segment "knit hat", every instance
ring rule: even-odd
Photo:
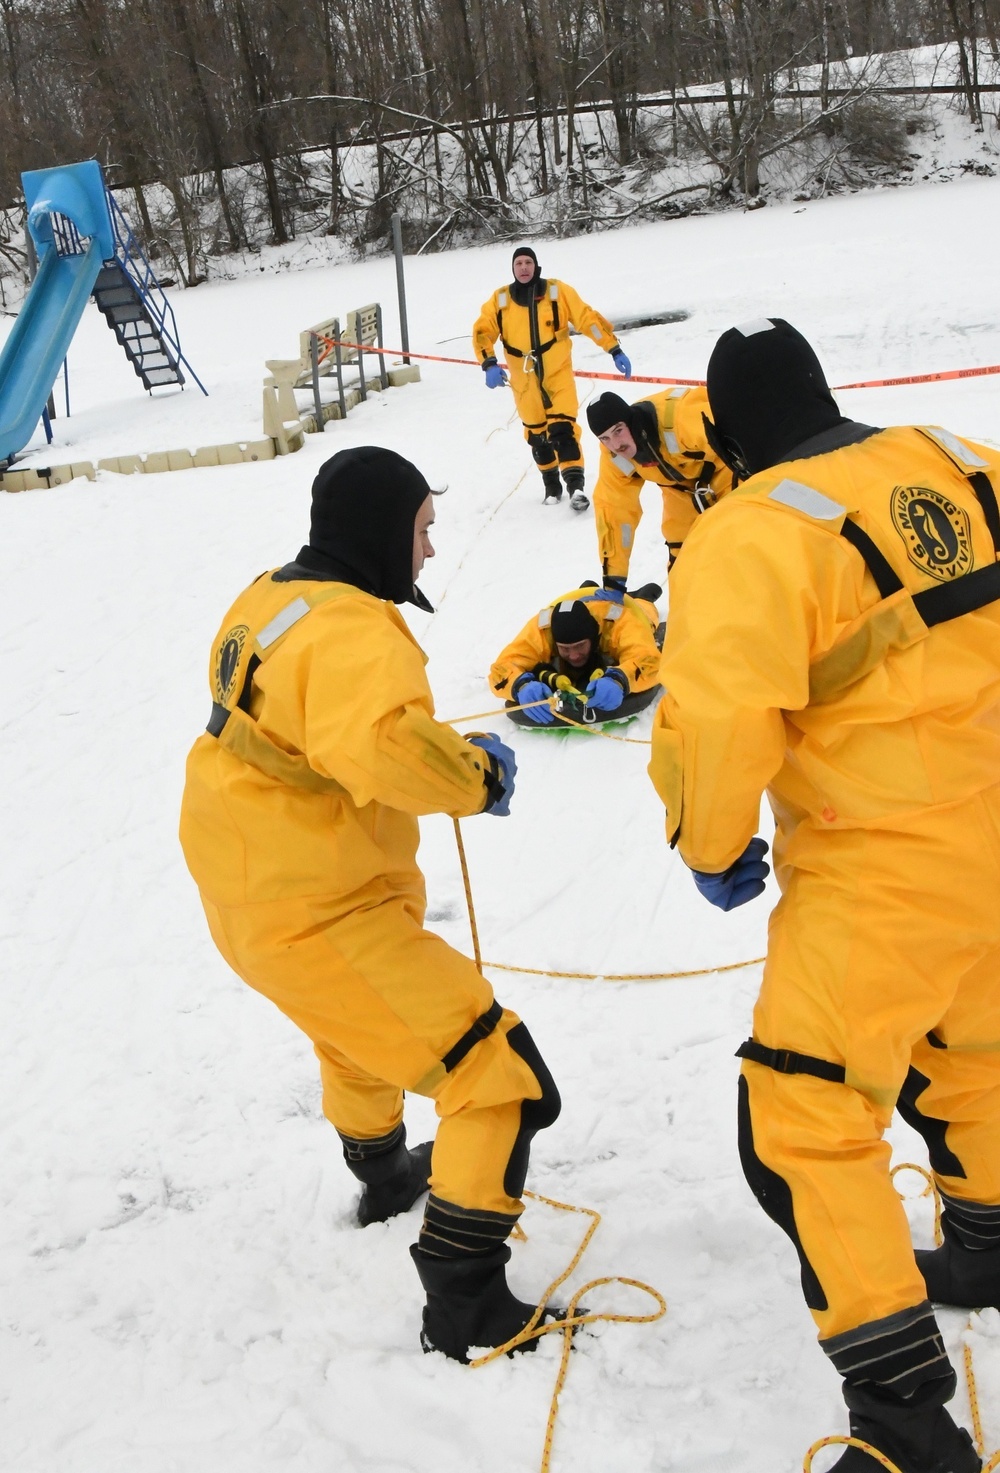
[[[815,352],[806,339],[784,319],[761,318],[730,329],[719,338],[708,364],[707,387],[714,429],[722,444],[734,445],[752,474],[778,463],[802,443],[825,430],[847,422],[836,405]]]
[[[599,642],[600,634],[600,626],[583,600],[567,600],[562,601],[553,608],[551,618],[551,630],[554,641],[558,644],[572,644],[588,639],[595,644]]]
[[[414,526],[418,510],[432,490],[421,472],[410,462],[392,450],[365,445],[342,450],[322,465],[313,482],[309,546],[351,571],[353,581],[377,597],[399,603],[414,601],[413,560]]]
[[[631,408],[621,396],[608,390],[587,406],[586,411],[588,423],[592,432],[597,436],[605,433],[616,424],[623,423],[631,430]]]

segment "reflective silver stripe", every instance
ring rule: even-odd
[[[256,639],[260,649],[266,649],[290,628],[310,611],[310,606],[304,598],[298,597],[283,609],[262,629]]]
[[[685,396],[688,392],[688,387],[675,387],[670,392],[668,397],[674,399],[678,399]]]
[[[624,610],[624,604],[612,603],[608,609],[604,616],[605,621],[614,621],[621,617]]]
[[[952,433],[944,428],[939,427],[923,426],[924,431],[936,440],[963,464],[975,468],[985,467],[990,463],[980,457]]]
[[[632,544],[633,534],[633,530],[630,524],[621,524],[621,537],[622,547],[626,549],[630,548]]]
[[[749,337],[775,328],[772,320],[765,318],[761,319],[753,319],[737,325],[735,330],[745,337]]]
[[[673,430],[665,430],[663,436],[665,445],[669,452],[673,454],[680,454],[679,442],[675,433]]]
[[[498,292],[498,305],[501,309],[508,305],[508,298],[507,293],[504,289]]]
[[[806,485],[790,479],[784,479],[769,493],[769,498],[818,520],[831,520],[846,515],[846,508],[825,495]]]
[[[595,341],[599,341],[601,336],[601,330],[597,324],[593,324],[591,328],[591,333]]]
[[[618,454],[614,454],[611,458],[615,467],[624,473],[630,475],[635,474],[635,467],[633,462],[622,455]]]
[[[564,599],[559,603],[558,608],[559,612],[564,613],[570,613],[576,601],[575,599]]]
[[[549,607],[540,611],[538,618],[538,627],[543,630],[551,627],[552,611]]]
[[[549,288],[549,292],[550,300],[554,301],[558,299],[559,292],[558,283],[556,282],[551,282]]]

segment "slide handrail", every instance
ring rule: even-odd
[[[116,246],[116,256],[122,268],[134,285],[160,336],[169,347],[178,362],[184,365],[191,377],[204,394],[208,393],[181,349],[175,315],[172,307],[154,271],[115,196],[108,189],[107,197]]]

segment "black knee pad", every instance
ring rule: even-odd
[[[512,1049],[529,1065],[542,1090],[541,1099],[522,1101],[520,1127],[508,1163],[503,1182],[504,1190],[509,1197],[518,1198],[523,1190],[529,1159],[531,1142],[537,1132],[553,1124],[561,1112],[561,1099],[556,1085],[529,1032],[523,1023],[519,1023],[507,1033],[507,1040]]]
[[[551,465],[555,457],[555,451],[546,435],[532,432],[528,436],[528,442],[534,462],[543,466]]]
[[[967,1176],[960,1160],[947,1144],[946,1135],[949,1123],[922,1112],[918,1104],[919,1096],[930,1086],[931,1080],[911,1065],[897,1100],[896,1108],[903,1119],[921,1135],[927,1145],[930,1164],[935,1173],[963,1179]]]
[[[580,449],[574,431],[573,422],[556,420],[550,423],[548,427],[548,435],[550,443],[560,462],[574,461],[580,459]]]
[[[766,1214],[788,1235],[796,1249],[800,1262],[802,1288],[806,1304],[811,1310],[827,1310],[828,1301],[817,1276],[804,1251],[795,1222],[791,1189],[786,1181],[762,1162],[755,1150],[747,1080],[741,1076],[738,1082],[739,1095],[738,1110],[738,1146],[742,1168],[748,1184]]]

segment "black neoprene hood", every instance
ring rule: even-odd
[[[624,423],[632,433],[632,409],[622,397],[612,391],[606,391],[588,405],[586,410],[589,427],[596,436],[604,434],[616,424]]]
[[[583,601],[579,599],[571,602],[564,601],[554,607],[551,617],[551,629],[554,641],[558,644],[570,645],[585,640],[589,640],[596,645],[600,637],[600,626]]]
[[[342,450],[322,465],[313,483],[309,547],[350,571],[354,584],[382,599],[400,603],[414,601],[413,559],[414,525],[420,507],[432,489],[416,466],[397,453],[380,447],[364,446]]]
[[[710,358],[707,373],[707,387],[712,420],[719,436],[737,446],[749,472],[754,473],[785,460],[789,451],[823,431],[845,422],[834,400],[816,353],[803,335],[782,318],[761,318],[730,329],[720,337]]]

